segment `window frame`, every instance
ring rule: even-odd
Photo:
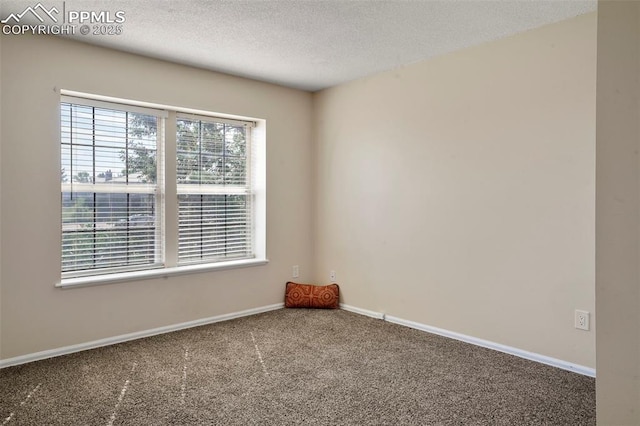
[[[112,269],[101,274],[99,270],[91,269],[81,273],[61,273],[61,280],[54,285],[60,288],[70,288],[119,282],[134,281],[170,276],[264,265],[268,263],[266,255],[266,120],[236,116],[188,108],[184,108],[89,94],[65,90],[61,90],[60,104],[67,102],[131,112],[152,113],[160,117],[158,127],[162,127],[162,131],[158,130],[157,155],[157,184],[159,188],[157,203],[162,211],[159,227],[161,241],[162,261],[160,265],[128,269],[121,272]],[[209,260],[202,262],[178,264],[178,185],[176,169],[177,159],[176,143],[177,137],[176,131],[178,117],[197,117],[226,123],[234,126],[243,125],[247,126],[247,148],[248,177],[251,191],[248,196],[251,204],[252,228],[251,226],[252,256],[227,260]],[[58,164],[62,165],[61,157]],[[62,271],[62,257],[60,265]]]

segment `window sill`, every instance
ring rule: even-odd
[[[200,264],[167,268],[162,268],[139,271],[137,271],[82,277],[63,279],[59,282],[55,284],[55,287],[65,289],[80,287],[109,284],[128,281],[134,281],[158,278],[166,278],[173,276],[214,271],[259,266],[264,265],[268,263],[268,259],[249,259],[247,260],[241,260],[208,264]]]

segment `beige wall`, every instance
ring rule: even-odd
[[[2,359],[2,316],[2,251],[2,244],[0,244],[0,359]],[[2,163],[1,156],[2,150],[2,142],[1,144],[2,136],[2,104],[0,101],[0,166]],[[1,172],[0,175],[0,223],[2,223],[2,199]],[[0,81],[2,81],[2,39],[0,39]],[[2,241],[2,226],[0,225],[0,242]],[[0,96],[1,96],[1,86],[0,82]]]
[[[638,156],[640,142],[640,2],[622,2],[600,1],[598,7],[597,113],[597,144],[596,265],[596,306],[599,319],[597,337],[597,420],[600,425],[640,425],[640,272],[638,268],[640,257],[640,165]]]
[[[589,367],[595,367],[595,331],[586,332],[574,329],[574,308],[590,311],[595,329],[594,246],[596,13],[591,14],[325,90],[315,95],[316,179],[316,280],[327,282],[330,269],[335,269],[346,304],[507,345]]]
[[[2,303],[1,325],[2,359],[128,333],[283,302],[284,283],[290,278],[292,264],[300,265],[301,279],[308,279],[312,269],[311,246],[311,119],[312,97],[309,93],[103,49],[58,38],[2,35],[1,40],[1,105],[2,109],[1,158],[1,261]],[[264,266],[67,290],[55,289],[54,285],[60,278],[60,213],[58,96],[53,87],[110,96],[267,119],[267,253],[270,263]]]

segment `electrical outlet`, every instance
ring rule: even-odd
[[[336,272],[333,270],[331,270],[330,273],[330,280],[332,283],[336,281]]]
[[[590,328],[590,313],[587,311],[579,310],[575,310],[575,328],[588,331]]]
[[[292,277],[294,278],[298,278],[299,276],[299,267],[298,265],[294,265],[292,268]]]

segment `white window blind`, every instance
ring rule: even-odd
[[[61,287],[89,284],[158,275],[161,270],[170,273],[188,273],[198,270],[256,265],[265,262],[265,127],[261,123],[234,117],[218,117],[205,111],[183,109],[122,99],[65,91],[60,102],[61,130],[60,152],[62,276]],[[164,130],[166,125],[172,129],[169,135]]]
[[[63,98],[61,104],[61,177],[62,219],[62,278],[159,267],[163,265],[162,225],[163,219],[161,200],[162,118],[155,110],[127,110],[116,104],[111,106],[89,101],[82,103],[77,98]]]
[[[178,114],[177,121],[176,149],[178,209],[178,265],[250,258],[254,257],[253,242],[253,197],[251,181],[250,146],[251,122],[231,121],[209,117]]]

